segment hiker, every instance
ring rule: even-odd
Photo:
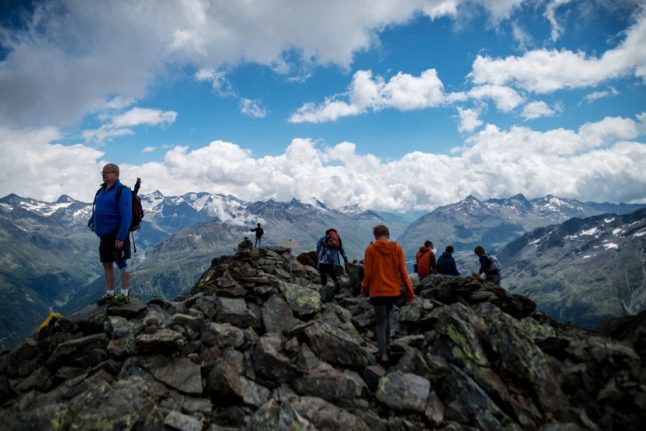
[[[376,327],[375,333],[379,350],[378,362],[384,365],[389,364],[390,330],[390,319],[392,308],[400,296],[401,284],[403,282],[408,302],[412,303],[414,299],[414,294],[411,281],[407,272],[403,250],[399,244],[389,240],[389,229],[383,225],[379,225],[372,228],[375,239],[365,250],[364,265],[364,275],[361,287],[362,294],[369,293],[370,301],[373,305],[375,313]]]
[[[474,253],[479,257],[480,267],[478,274],[474,274],[474,276],[480,277],[480,275],[484,273],[486,280],[500,286],[501,280],[500,267],[497,260],[494,256],[486,254],[485,250],[482,246],[478,246],[474,248]]]
[[[416,255],[416,263],[415,270],[421,279],[433,273],[437,272],[436,260],[435,255],[433,251],[433,243],[428,240],[424,242],[424,246],[420,247]]]
[[[341,268],[339,253],[343,259],[346,269],[348,264],[348,259],[342,245],[342,241],[336,229],[331,228],[326,231],[324,236],[319,239],[316,246],[317,258],[317,265],[322,286],[321,291],[321,298],[326,302],[332,299],[334,295],[339,292],[339,286],[337,276]],[[333,292],[327,291],[327,281],[328,275],[332,278],[334,286]]]
[[[251,229],[251,232],[255,232],[255,242],[254,247],[259,248],[261,244],[261,240],[264,233],[264,231],[259,222],[256,227]]]
[[[444,253],[438,258],[437,263],[437,270],[438,274],[459,276],[460,274],[457,268],[456,263],[453,257],[454,249],[452,245],[446,246],[446,248]]]
[[[238,244],[237,249],[238,252],[249,251],[253,248],[253,244],[246,235],[243,240]]]
[[[127,261],[131,258],[129,232],[132,220],[132,193],[129,188],[121,186],[119,179],[119,167],[115,164],[109,163],[104,166],[101,173],[103,182],[95,197],[92,215],[87,226],[100,238],[99,253],[101,262],[103,266],[105,278],[106,293],[101,302],[124,302],[128,300],[130,275]],[[115,261],[120,271],[121,290],[119,295],[115,295],[114,285],[116,280],[114,265]],[[121,196],[117,196],[118,189]]]

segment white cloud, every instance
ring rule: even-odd
[[[585,96],[584,100],[588,103],[591,103],[602,98],[608,97],[611,96],[615,96],[619,94],[619,91],[612,87],[611,86],[608,90],[598,91],[596,91],[592,92]]]
[[[520,49],[524,51],[532,43],[532,39],[530,35],[520,27],[518,23],[514,21],[512,24],[512,35],[518,44]]]
[[[470,76],[476,85],[490,84],[499,85],[509,85],[538,93],[546,93],[566,88],[577,88],[593,86],[610,79],[631,75],[646,80],[646,52],[643,48],[646,44],[646,15],[642,15],[635,24],[628,29],[624,40],[616,48],[608,50],[600,57],[589,56],[582,52],[562,51],[542,49],[530,51],[519,57],[511,56],[501,59],[493,59],[479,54],[474,62]]]
[[[373,77],[372,72],[368,70],[357,71],[354,75],[347,94],[348,102],[329,98],[319,105],[308,103],[300,107],[289,119],[292,123],[333,121],[341,117],[358,115],[371,111],[377,111],[387,108],[394,108],[402,111],[427,108],[443,104],[448,100],[443,92],[443,85],[435,69],[429,69],[421,73],[419,77],[400,72],[386,81],[380,76]]]
[[[558,21],[556,17],[556,13],[558,8],[563,5],[570,3],[573,0],[551,0],[549,4],[546,7],[544,14],[545,18],[550,22],[551,28],[551,34],[550,36],[552,41],[555,41],[559,39],[563,32],[563,27]]]
[[[257,118],[264,118],[267,114],[267,110],[263,108],[259,101],[246,98],[240,98],[240,108],[242,113],[249,116]]]
[[[167,151],[163,161],[136,165],[120,164],[123,182],[131,185],[137,177],[144,178],[145,192],[157,189],[168,195],[197,191],[229,193],[246,200],[287,199],[294,197],[306,201],[315,196],[327,203],[358,204],[367,208],[398,211],[431,208],[454,202],[471,193],[483,197],[504,197],[519,193],[534,197],[550,194],[592,201],[646,201],[646,143],[635,141],[640,135],[640,125],[630,118],[608,117],[596,122],[584,124],[576,130],[564,129],[536,131],[526,127],[514,127],[504,130],[490,124],[468,138],[462,151],[453,155],[413,152],[395,160],[386,161],[370,154],[360,154],[353,143],[345,142],[323,149],[308,139],[293,139],[282,155],[254,158],[251,151],[229,142],[215,141],[204,147],[191,150],[178,146]],[[100,179],[103,152],[81,145],[68,147],[51,143],[61,136],[55,129],[17,133],[0,128],[0,142],[4,157],[0,161],[0,195],[12,192],[52,201],[64,192],[86,201],[90,200]],[[637,118],[644,120],[646,116],[643,112]]]
[[[479,119],[480,110],[475,109],[464,109],[459,107],[457,108],[460,122],[458,129],[461,132],[471,132],[484,123]]]
[[[0,117],[2,125],[13,127],[75,123],[86,114],[103,109],[107,97],[141,100],[158,77],[187,65],[199,69],[198,76],[208,79],[208,71],[227,70],[245,62],[265,65],[280,73],[290,73],[295,69],[300,76],[307,76],[307,65],[336,65],[348,69],[355,53],[376,46],[379,42],[378,35],[384,28],[403,25],[422,13],[434,19],[444,16],[455,17],[461,7],[467,10],[476,4],[483,6],[496,21],[507,17],[520,4],[521,0],[414,0],[402,2],[398,0],[369,0],[320,2],[316,1],[290,2],[288,8],[283,0],[269,0],[258,2],[232,2],[228,0],[158,2],[153,0],[91,2],[71,0],[52,0],[35,3],[35,11],[21,30],[0,31],[0,43],[9,50],[0,64]],[[217,91],[228,91],[227,86],[215,74],[210,81]]]
[[[94,192],[101,182],[100,173],[104,153],[96,149],[82,145],[67,146],[53,143],[62,137],[62,133],[56,128],[47,128],[35,130],[11,130],[0,127],[0,146],[2,153],[0,160],[0,196],[11,193],[53,201],[63,194],[68,194],[91,201]]]
[[[135,132],[130,128],[144,125],[157,126],[159,125],[164,126],[173,123],[178,115],[175,111],[163,111],[155,109],[143,108],[135,107],[124,113],[112,115],[103,114],[99,117],[101,121],[106,122],[97,129],[90,129],[82,131],[82,135],[86,142],[92,142],[101,145],[115,137],[131,135]]]
[[[523,102],[523,97],[514,90],[512,88],[499,85],[484,85],[472,88],[467,94],[471,97],[479,100],[486,99],[492,99],[500,111],[507,112],[511,111]]]
[[[155,151],[156,149],[156,147],[154,146],[147,146],[141,150],[143,151],[141,152],[146,153],[151,153]]]
[[[163,125],[172,124],[175,120],[177,116],[177,113],[173,111],[163,111],[155,109],[141,108],[136,107],[122,114],[116,116],[112,119],[112,123],[116,128],[125,127],[132,127],[142,125]]]
[[[237,94],[227,76],[226,72],[218,71],[211,68],[202,68],[195,73],[195,79],[199,81],[206,81],[210,83],[214,91],[221,96],[225,97],[228,96],[236,96]]]
[[[541,117],[552,116],[557,112],[553,109],[543,101],[535,101],[527,104],[523,109],[521,116],[526,120],[535,119]]]

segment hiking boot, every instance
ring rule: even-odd
[[[100,305],[108,304],[112,303],[114,300],[114,296],[106,293],[103,296],[100,300],[97,301],[97,305],[102,306]]]
[[[115,304],[124,304],[128,302],[129,302],[129,297],[120,293],[120,294],[115,295],[112,302]]]

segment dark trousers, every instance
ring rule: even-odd
[[[397,297],[378,297],[374,298],[371,298],[375,313],[375,322],[376,324],[375,333],[380,355],[388,354],[391,341],[391,334],[390,324],[393,305],[397,299]]]
[[[331,264],[327,264],[321,263],[319,266],[319,271],[321,283],[322,287],[325,288],[327,284],[327,280],[328,274],[332,279],[336,290],[338,290],[338,281],[335,266]]]
[[[255,245],[253,245],[257,248],[259,248],[261,244],[261,238],[263,237],[256,237],[255,241]]]

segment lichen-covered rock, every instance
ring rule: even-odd
[[[386,375],[379,380],[376,398],[382,403],[398,411],[411,411],[424,412],[426,408],[427,402],[431,387],[430,382],[425,378],[409,373],[394,372]]]
[[[309,326],[304,331],[311,349],[315,352],[318,357],[327,362],[334,364],[356,368],[365,367],[368,363],[368,355],[361,345],[361,339],[354,337],[340,329],[324,323],[317,322]]]
[[[285,299],[292,310],[300,317],[308,317],[315,314],[321,310],[321,302],[320,297],[317,291],[308,287],[297,284],[284,282],[280,282],[278,285]]]

